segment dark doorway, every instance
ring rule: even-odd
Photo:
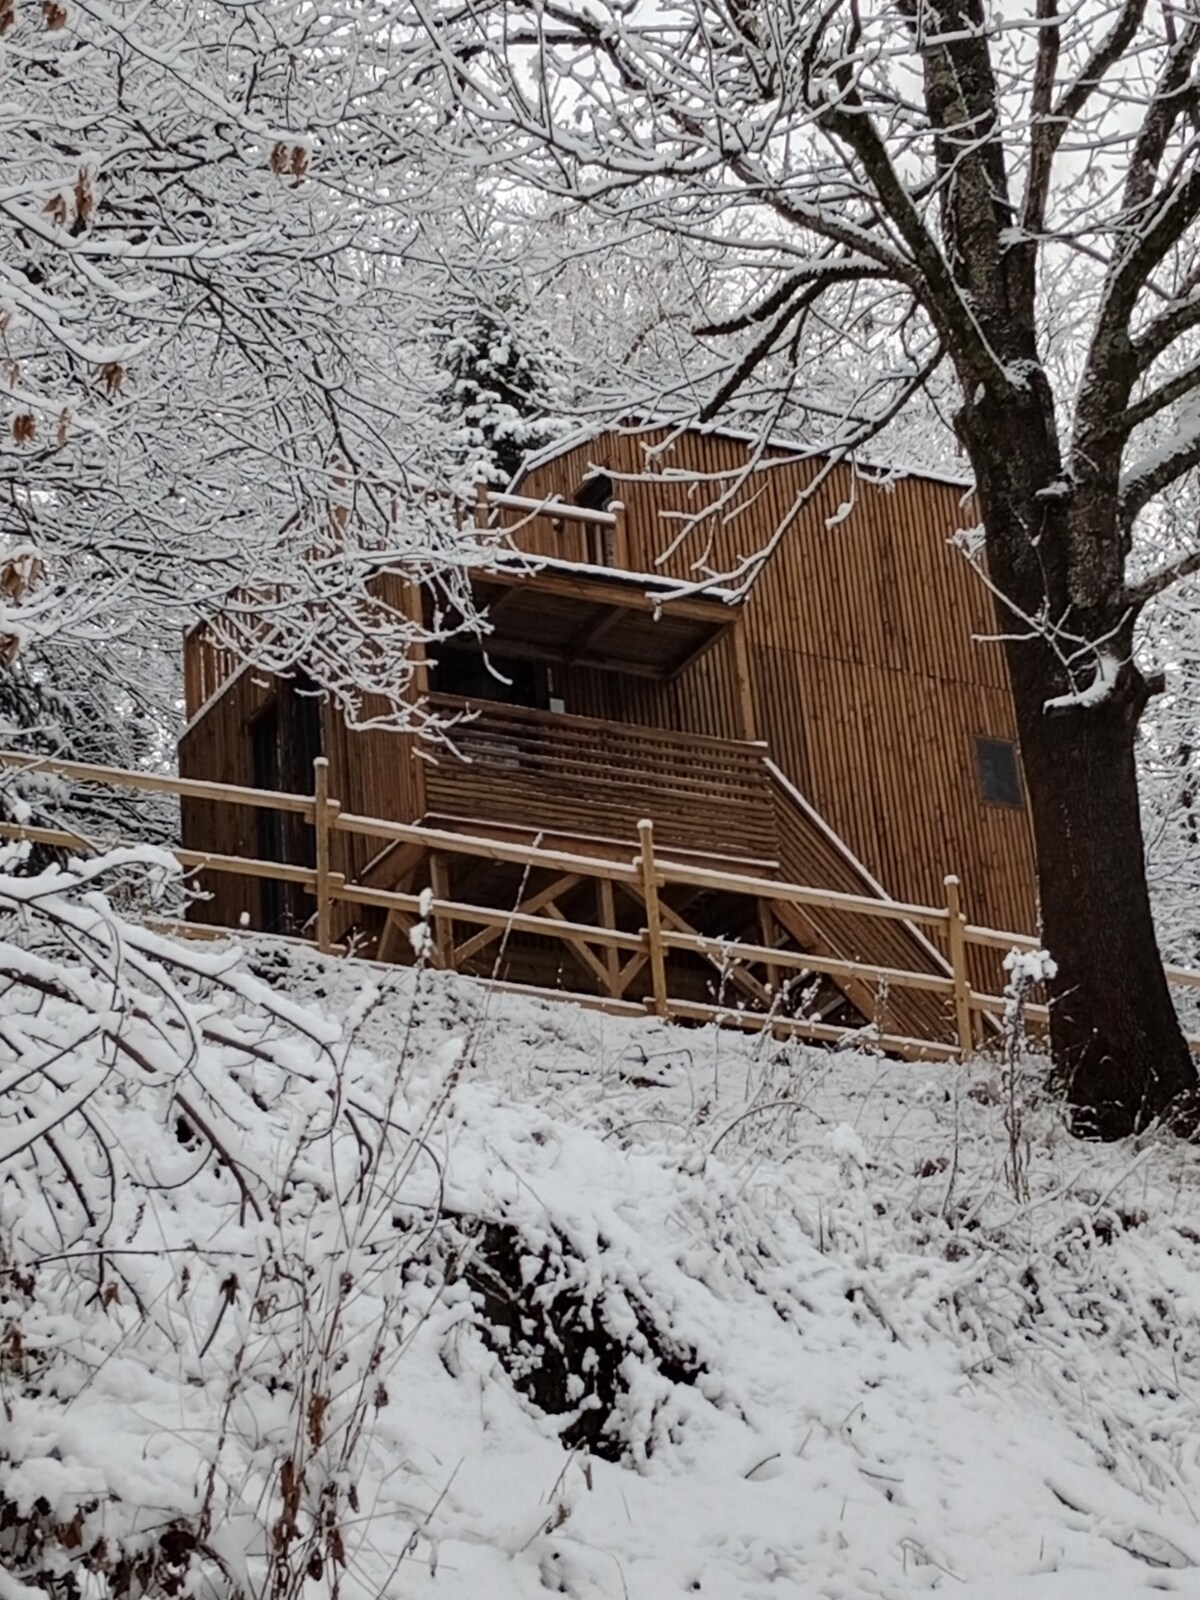
[[[544,710],[548,704],[546,673],[537,663],[505,657],[489,656],[486,660],[481,652],[443,646],[433,665],[431,684],[433,692],[458,697],[470,701],[486,701]]]
[[[255,787],[281,792],[312,794],[314,782],[314,761],[323,751],[323,692],[302,672],[279,683],[273,699],[249,726]],[[309,868],[315,864],[315,836],[313,826],[297,815],[261,808],[256,813],[256,852],[259,859]],[[305,926],[312,909],[302,886],[263,877],[260,896],[260,927],[265,932],[292,933]]]
[[[279,703],[276,699],[256,717],[250,727],[254,787],[279,792],[281,783]],[[273,809],[261,808],[256,811],[256,853],[259,859],[281,863],[285,860],[284,814]],[[260,928],[266,932],[284,932],[288,909],[283,884],[275,878],[262,878],[260,882]]]

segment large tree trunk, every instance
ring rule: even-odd
[[[1144,692],[1136,675],[1100,704],[1046,712],[1051,687],[1036,660],[1047,653],[1028,643],[1010,647],[1023,760],[1036,839],[1044,944],[1058,967],[1050,986],[1052,1056],[1076,1115],[1077,1131],[1105,1138],[1122,1137],[1167,1112],[1189,1112],[1197,1076],[1175,1014],[1159,955],[1147,888],[1133,743]]]
[[[972,459],[985,527],[990,577],[1012,608],[1000,604],[1037,855],[1043,941],[1058,970],[1050,983],[1052,1056],[1076,1118],[1077,1131],[1104,1138],[1119,1138],[1167,1113],[1193,1121],[1197,1078],[1163,972],[1149,903],[1134,751],[1137,726],[1148,697],[1146,682],[1132,660],[1132,626],[1124,600],[1124,556],[1116,521],[1117,481],[1067,484],[1063,472],[1048,384],[1034,380],[1018,398],[963,407],[958,423]],[[1088,702],[1050,706],[1082,686],[1065,669],[1062,658],[1088,639],[1101,645],[1121,667],[1107,691]],[[1078,659],[1083,688],[1092,675],[1085,654]],[[1044,635],[1057,624],[1058,640]]]

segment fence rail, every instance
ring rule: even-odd
[[[969,923],[962,907],[958,879],[946,878],[947,904],[941,907],[878,899],[673,861],[657,848],[652,823],[641,822],[636,850],[627,861],[342,812],[328,792],[328,761],[316,760],[312,795],[301,795],[0,751],[0,770],[37,770],[78,781],[261,808],[297,815],[315,830],[313,867],[185,849],[172,851],[183,868],[281,880],[304,888],[315,900],[313,944],[323,953],[344,953],[333,939],[333,907],[339,904],[391,911],[433,925],[435,960],[453,966],[455,924],[538,935],[591,951],[597,969],[604,970],[595,950],[648,966],[652,991],[644,1003],[623,998],[502,983],[495,987],[573,1000],[621,1015],[643,1014],[649,1008],[665,1019],[712,1020],[745,1029],[772,1028],[778,1035],[836,1042],[854,1030],[805,1018],[704,1003],[670,994],[671,952],[695,954],[732,972],[755,964],[880,986],[910,988],[945,997],[954,1041],[877,1034],[880,1047],[910,1059],[962,1059],[976,1048],[984,1019],[1004,1014],[1006,998],[973,990],[968,977],[968,951],[973,944],[995,949],[1036,950],[1034,937]],[[636,933],[564,918],[554,907],[512,910],[351,882],[330,868],[332,836],[341,832],[422,845],[444,857],[455,854],[629,886],[642,897],[645,925]],[[949,955],[946,972],[916,971],[704,935],[670,926],[660,892],[671,884],[719,890],[752,898],[918,925],[942,937]],[[118,841],[94,842],[64,829],[0,822],[0,837],[90,852],[114,847]],[[175,931],[194,937],[221,937],[243,931],[198,924],[174,924]],[[1200,972],[1168,966],[1166,976],[1174,985],[1200,990]],[[1045,1006],[1029,1005],[1025,1015],[1043,1023],[1049,1014]]]

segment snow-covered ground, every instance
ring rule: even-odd
[[[587,1600],[910,1597],[937,1591],[969,1600],[1116,1600],[1153,1591],[1200,1596],[1200,1166],[1196,1152],[1163,1136],[1106,1148],[1075,1143],[1036,1093],[1036,1062],[1018,1087],[1016,1129],[999,1065],[916,1067],[489,993],[464,980],[292,956],[261,991],[246,983],[207,999],[203,973],[177,979],[176,1020],[149,1002],[121,1021],[147,1060],[116,1065],[78,1023],[102,991],[38,1002],[10,975],[0,1044],[0,1373],[1,1600],[37,1593],[133,1594],[183,1578],[183,1592],[501,1600],[560,1594]],[[58,1103],[57,1143],[22,1144],[21,1129]],[[28,1074],[35,1049],[54,1094]],[[171,1045],[156,1059],[137,1029]]]

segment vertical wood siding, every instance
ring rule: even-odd
[[[959,872],[971,919],[1028,932],[1036,925],[1035,874],[1028,811],[985,804],[978,796],[975,741],[979,735],[1017,741],[1010,691],[992,594],[953,541],[978,518],[971,496],[955,484],[910,476],[887,483],[843,465],[832,470],[792,521],[751,591],[743,617],[758,732],[786,774],[892,894],[940,904],[944,874]],[[825,464],[817,459],[765,461],[739,486],[750,453],[744,441],[690,432],[650,459],[654,471],[680,475],[677,481],[620,481],[642,473],[648,449],[666,435],[606,435],[534,470],[519,487],[524,495],[574,497],[590,466],[602,466],[615,476],[629,568],[688,579],[732,570],[781,528]],[[567,711],[742,738],[744,722],[736,692],[732,641],[725,641],[669,685],[633,684],[598,673],[560,675]],[[681,514],[695,516],[731,487],[734,491],[721,513],[705,515],[669,558],[660,559],[682,527]]]

